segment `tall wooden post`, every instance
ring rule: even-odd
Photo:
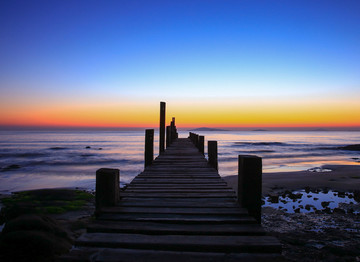
[[[165,127],[166,107],[166,103],[164,102],[160,102],[160,119],[159,136],[159,154],[163,153],[165,150]]]
[[[195,134],[195,147],[198,148],[199,148],[199,135],[197,134]]]
[[[200,153],[202,153],[204,156],[204,136],[199,136],[199,141],[198,139],[199,144],[198,148]]]
[[[153,146],[154,138],[154,129],[146,129],[145,132],[145,167],[152,164],[154,154],[153,150],[154,144]]]
[[[170,146],[171,142],[171,126],[166,126],[166,148]]]
[[[261,222],[261,208],[262,186],[262,159],[259,157],[251,155],[239,155],[238,160],[238,199],[240,206],[248,209],[250,215],[254,217],[260,225]]]
[[[175,140],[176,138],[176,130],[175,121],[175,117],[172,117],[171,126],[171,141]]]
[[[217,170],[218,170],[218,158],[217,141],[208,141],[208,163]]]
[[[101,168],[96,171],[96,190],[95,201],[96,211],[99,211],[103,207],[110,206],[114,206],[118,202],[120,197],[119,178],[120,173],[119,169]]]

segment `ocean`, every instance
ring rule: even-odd
[[[143,170],[144,162],[144,131],[8,131],[2,130],[0,134],[0,193],[4,194],[16,191],[43,188],[68,187],[76,187],[91,190],[95,189],[95,174],[96,170],[103,167],[120,169],[120,177],[121,185],[128,183],[139,173]],[[360,165],[360,152],[343,150],[338,148],[347,145],[360,143],[360,132],[317,131],[312,132],[278,131],[209,131],[197,133],[205,136],[205,141],[212,140],[218,140],[219,166],[219,172],[221,176],[237,175],[237,155],[242,154],[248,154],[257,155],[263,158],[263,170],[264,174],[271,172],[294,171],[306,170],[328,164],[353,165]],[[155,130],[154,149],[154,156],[158,155],[158,132]],[[188,137],[188,131],[179,131],[179,137]]]

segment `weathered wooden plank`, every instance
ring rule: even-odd
[[[119,203],[118,206],[139,207],[185,207],[207,208],[222,208],[235,207],[239,208],[239,204],[233,201],[209,201],[205,202],[205,201],[200,202],[196,201],[179,201],[176,199],[171,199],[175,201],[171,201],[167,200],[163,201],[161,198],[161,201],[157,200],[141,199],[127,199],[129,200],[124,200]]]
[[[95,232],[112,233],[135,233],[139,234],[162,235],[168,234],[183,235],[265,235],[266,233],[260,225],[254,224],[219,224],[215,225],[211,224],[184,224],[164,223],[133,221],[96,221],[87,226],[87,231],[91,233]]]
[[[225,187],[209,187],[211,186],[205,187],[191,187],[171,186],[153,186],[155,187],[149,186],[134,185],[125,190],[129,193],[131,192],[158,191],[164,192],[166,191],[177,192],[175,191],[184,192],[188,191],[193,192],[218,192],[216,191],[223,192],[234,192],[228,188],[224,186]]]
[[[157,192],[159,193],[154,193],[148,192],[150,193],[144,192],[140,192],[142,193],[122,193],[121,196],[122,199],[131,197],[140,198],[146,198],[150,197],[150,198],[154,197],[161,198],[209,198],[232,198],[236,199],[236,194],[233,192],[229,193],[225,192],[221,193],[189,193],[191,192],[185,193],[163,193]]]
[[[146,221],[172,223],[184,224],[189,223],[208,223],[219,224],[226,223],[251,224],[256,222],[256,220],[249,216],[241,215],[237,216],[233,215],[220,215],[222,214],[212,215],[180,214],[152,214],[154,213],[146,214],[118,214],[102,213],[96,218],[99,220],[124,221]]]
[[[81,249],[76,249],[71,252],[71,254],[63,256],[60,261],[66,262],[71,261],[77,262],[81,261],[86,262],[94,261],[103,262],[116,262],[120,261],[125,262],[143,261],[152,262],[197,262],[240,262],[283,262],[288,261],[278,254],[267,254],[245,253],[232,253],[196,252],[171,251],[153,250],[134,249],[116,248],[100,248],[84,247]]]
[[[268,236],[213,236],[169,235],[155,235],[131,234],[109,233],[87,233],[78,238],[75,243],[78,245],[89,246],[110,247],[136,248],[154,250],[169,250],[194,251],[199,252],[203,251],[218,252],[251,253],[256,252],[270,253],[281,252],[281,246],[276,238]]]
[[[223,215],[248,215],[248,211],[245,209],[236,207],[228,208],[198,208],[190,207],[186,208],[182,207],[126,207],[119,206],[115,207],[107,208],[105,207],[101,209],[101,213],[119,213],[123,214],[130,213],[139,213],[150,214],[148,213],[157,214],[192,214],[196,215],[201,214],[214,215],[218,214]]]

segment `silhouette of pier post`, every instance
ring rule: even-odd
[[[198,146],[199,152],[203,154],[204,156],[204,140],[205,140],[204,136],[199,136],[198,142]]]
[[[154,157],[153,149],[154,135],[154,129],[146,129],[145,134],[145,167],[146,167],[152,164]]]
[[[211,166],[217,170],[218,170],[218,156],[217,141],[208,141],[208,162],[210,165]]]
[[[120,190],[119,185],[119,177],[120,173],[119,169],[101,168],[96,171],[96,192],[95,199],[96,211],[100,211],[101,207],[115,206],[119,200],[120,196],[119,194]]]
[[[250,215],[256,219],[259,224],[261,224],[261,207],[262,185],[262,158],[252,155],[238,155],[238,199],[240,206],[248,209]]]
[[[172,140],[171,139],[171,126],[166,126],[166,148],[168,148],[171,144]]]
[[[160,119],[159,136],[159,154],[162,154],[165,150],[165,127],[166,109],[166,103],[164,102],[160,102]]]

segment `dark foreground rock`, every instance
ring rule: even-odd
[[[283,253],[285,257],[291,261],[302,261],[306,262],[315,261],[360,261],[360,215],[338,213],[326,214],[325,212],[317,213],[286,213],[280,210],[269,207],[263,208],[262,223],[263,227],[272,235],[277,236],[283,245]]]
[[[52,261],[55,256],[67,252],[71,247],[71,240],[66,232],[60,227],[56,221],[47,216],[41,215],[28,214],[26,215],[22,215],[14,219],[7,222],[0,237],[0,249],[2,261]]]

